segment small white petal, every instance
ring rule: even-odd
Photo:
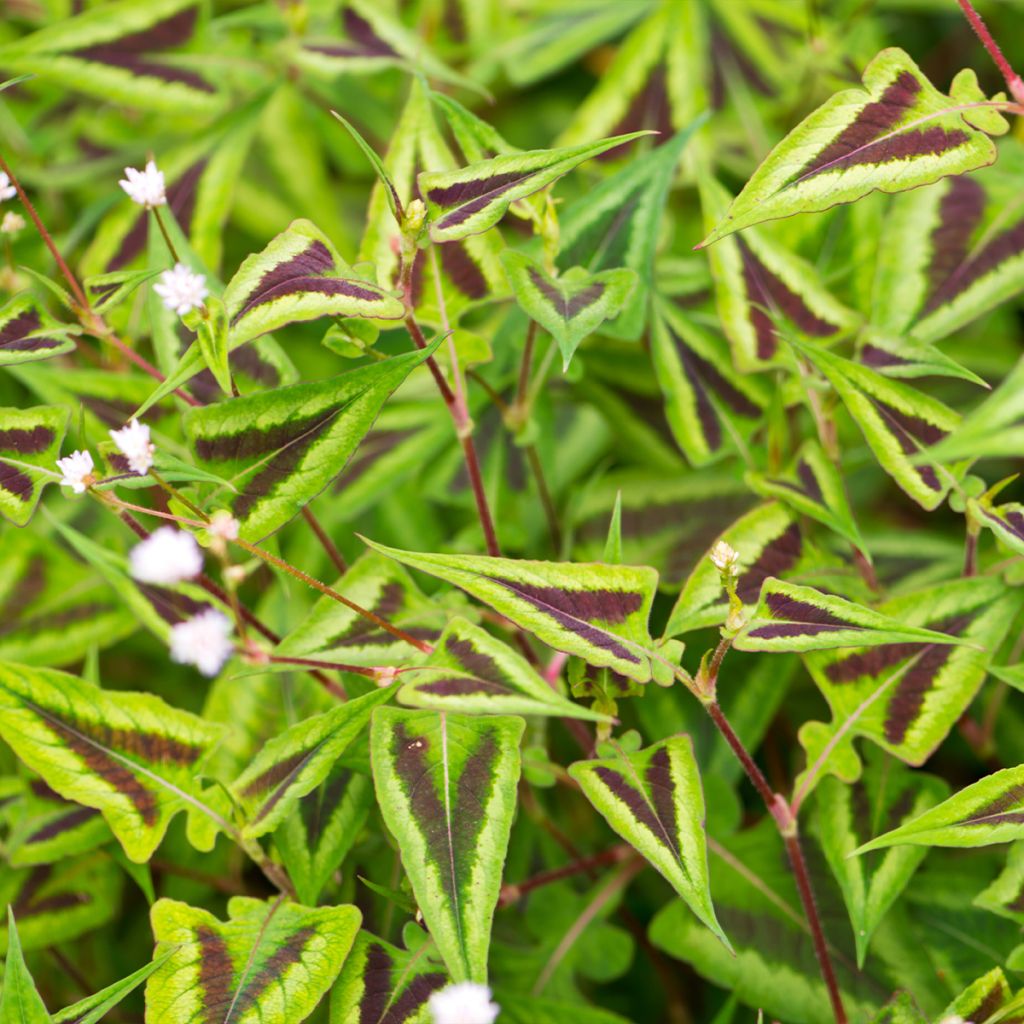
[[[738,553],[727,542],[719,540],[715,545],[709,554],[709,558],[712,563],[720,572],[724,572],[732,570],[737,564],[739,557]]]
[[[21,231],[26,225],[24,218],[19,214],[13,211],[7,211],[4,215],[2,222],[0,222],[0,233],[5,234],[14,235]]]
[[[150,430],[148,425],[141,424],[134,417],[126,426],[118,430],[110,430],[110,435],[120,452],[124,455],[133,471],[144,476],[152,466],[155,447],[150,438]]]
[[[211,516],[208,526],[209,533],[214,537],[224,541],[235,541],[239,538],[240,523],[226,510],[222,509],[217,511]]]
[[[220,612],[211,607],[195,616],[172,627],[170,638],[170,652],[172,660],[179,663],[193,665],[210,678],[215,676],[230,658],[234,650],[231,638],[232,625],[229,619]]]
[[[141,582],[162,585],[172,585],[195,577],[202,571],[203,559],[201,550],[191,534],[167,526],[156,530],[150,537],[136,545],[130,553],[131,575]]]
[[[5,172],[0,172],[0,202],[13,198],[17,195],[17,189],[11,184],[9,176]]]
[[[143,171],[132,168],[125,168],[126,178],[119,181],[120,186],[133,201],[149,209],[165,204],[166,200],[165,185],[163,172],[158,169],[154,161],[150,160]]]
[[[497,1017],[500,1009],[497,1005],[491,1002],[491,990],[486,986],[470,982],[464,982],[450,985],[432,994],[428,1004],[433,1017],[434,1024],[493,1024]]]
[[[56,465],[62,474],[61,484],[72,488],[75,493],[83,493],[92,481],[91,479],[94,467],[93,459],[89,451],[76,451],[65,457],[57,460]]]
[[[166,307],[173,310],[179,315],[184,315],[194,308],[200,308],[208,294],[204,276],[194,272],[187,266],[178,262],[174,268],[163,272],[154,288],[155,293],[160,297]]]

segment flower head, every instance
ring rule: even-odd
[[[4,215],[0,227],[0,234],[15,235],[25,227],[26,223],[24,217],[13,211],[7,211]]]
[[[152,466],[155,447],[150,438],[150,430],[148,426],[140,423],[134,417],[127,425],[118,430],[110,430],[110,435],[121,454],[125,456],[132,471],[144,476]]]
[[[0,172],[0,202],[10,199],[17,195],[17,190],[11,182],[9,177],[5,172]]]
[[[734,572],[740,555],[727,542],[720,540],[713,547],[708,558],[720,573]]]
[[[202,552],[192,535],[167,525],[155,531],[148,538],[135,546],[130,553],[131,575],[140,582],[162,585],[172,585],[195,577],[201,572],[203,564]]]
[[[432,994],[428,1004],[433,1017],[434,1024],[493,1024],[497,1017],[500,1008],[491,1001],[491,990],[486,986],[470,982],[465,982],[450,985]]]
[[[216,676],[235,650],[231,639],[232,624],[225,615],[213,608],[208,608],[198,614],[172,627],[170,638],[170,652],[172,660],[179,663],[194,665],[205,675],[211,677]]]
[[[83,493],[94,481],[93,471],[94,465],[91,454],[85,450],[73,452],[69,455],[57,460],[56,464],[62,475],[61,484],[72,488],[75,493]]]
[[[166,203],[165,185],[163,172],[158,169],[154,161],[150,160],[142,171],[132,168],[125,168],[126,178],[119,181],[120,186],[132,200],[148,209],[152,209]]]
[[[185,264],[177,263],[174,268],[163,272],[154,288],[166,307],[175,311],[180,315],[184,315],[194,308],[199,308],[208,294],[204,276],[194,272]]]
[[[209,534],[221,541],[236,541],[239,536],[240,524],[228,510],[221,509],[214,512],[210,519],[208,526]]]

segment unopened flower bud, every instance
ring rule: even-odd
[[[735,572],[738,562],[738,554],[727,541],[719,540],[709,553],[709,559],[718,571],[723,574]]]
[[[405,209],[403,228],[405,232],[415,234],[420,231],[425,221],[427,212],[425,205],[421,199],[413,199]]]
[[[10,235],[13,236],[20,232],[26,225],[24,217],[13,211],[9,211],[4,214],[0,227],[0,234]]]

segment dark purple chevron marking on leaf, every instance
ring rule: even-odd
[[[306,831],[307,843],[310,850],[315,851],[331,817],[340,806],[353,776],[353,772],[345,767],[335,765],[325,782],[301,799],[299,805],[300,814]]]
[[[351,623],[325,641],[325,646],[331,648],[341,646],[349,647],[378,642],[387,643],[394,643],[394,637],[364,617],[356,616]],[[399,582],[393,581],[385,584],[370,609],[378,616],[391,620],[404,606],[404,589]]]
[[[382,430],[373,431],[365,437],[356,453],[336,479],[333,488],[333,494],[342,493],[346,487],[354,483],[380,459],[404,441],[417,433],[416,429]]]
[[[59,347],[62,343],[61,339],[40,335],[29,337],[32,332],[40,330],[42,326],[41,317],[37,311],[28,309],[13,317],[0,327],[0,351],[15,352],[30,352]]]
[[[765,639],[774,639],[786,637],[812,636],[826,633],[859,628],[853,623],[843,619],[828,610],[803,601],[795,600],[781,593],[770,593],[766,599],[766,604],[772,618],[780,621],[750,630],[750,636]]]
[[[203,995],[203,1007],[205,1019],[209,1021],[226,1020],[232,1005],[232,987],[234,968],[226,943],[222,936],[208,925],[199,925],[193,933],[200,950],[199,963],[199,985]]]
[[[260,998],[267,989],[280,983],[281,979],[289,968],[300,961],[308,945],[318,935],[315,928],[309,926],[298,928],[280,945],[272,953],[260,967],[245,980],[244,985],[238,992],[233,1005],[235,1012],[224,1019],[243,1019],[249,1009],[258,1006]]]
[[[660,133],[652,138],[655,146],[662,145],[673,136],[674,132],[671,116],[671,103],[666,86],[666,77],[664,67],[660,65],[652,69],[644,86],[633,98],[626,111],[608,135],[612,136],[623,135],[646,129],[652,129]],[[620,158],[628,149],[616,147],[595,157],[601,163]],[[627,147],[633,147],[639,140],[633,140]]]
[[[924,307],[925,312],[932,310],[936,294],[968,257],[970,240],[984,213],[986,198],[985,190],[974,178],[964,175],[951,178],[938,209],[938,223],[931,235],[932,254],[927,272],[930,293]]]
[[[516,693],[513,689],[500,683],[472,677],[452,677],[427,682],[417,686],[418,692],[439,696],[455,696],[488,695],[503,696]]]
[[[911,361],[872,344],[864,344],[859,353],[859,359],[862,364],[871,368],[881,370],[891,367],[911,365]]]
[[[92,902],[92,896],[87,892],[57,892],[42,896],[42,892],[53,878],[53,867],[49,865],[42,865],[33,869],[19,891],[12,907],[18,920],[82,906]]]
[[[455,288],[470,299],[480,299],[487,295],[489,290],[488,283],[480,268],[464,245],[457,241],[438,245],[443,270]]]
[[[49,612],[21,618],[16,609],[13,619],[0,622],[0,636],[21,632],[25,633],[54,632],[60,631],[70,626],[91,620],[100,616],[113,613],[116,609],[113,605],[94,602],[87,602],[56,612]]]
[[[388,951],[382,945],[374,943],[369,946],[363,972],[364,990],[360,1003],[359,1024],[406,1024],[413,1014],[424,1006],[433,992],[445,986],[447,979],[444,974],[435,972],[416,975],[396,998],[391,999],[397,983],[405,976],[401,971],[399,979],[393,977],[394,963]]]
[[[305,49],[332,57],[345,58],[369,58],[394,59],[400,55],[375,32],[371,24],[350,7],[346,7],[342,14],[342,25],[349,40],[336,44],[317,44],[307,45]]]
[[[809,498],[818,503],[824,505],[825,499],[817,477],[811,464],[802,458],[797,465],[797,475],[800,480],[805,492]]]
[[[566,294],[547,280],[543,275],[533,268],[529,268],[528,273],[531,282],[551,305],[562,320],[569,321],[598,301],[605,292],[605,285],[599,282],[592,283],[574,293]]]
[[[310,748],[301,750],[291,754],[272,765],[249,782],[242,791],[242,796],[248,799],[261,798],[265,796],[253,820],[255,824],[263,820],[284,796],[300,771],[319,748],[319,743]]]
[[[736,46],[723,29],[716,19],[711,19],[711,104],[713,110],[721,109],[724,103],[728,87],[727,69],[735,69],[751,88],[765,96],[772,96],[776,92],[747,54],[745,46]]]
[[[469,640],[453,636],[447,636],[445,643],[445,651],[461,666],[478,679],[500,680],[504,675],[492,657],[476,649]]]
[[[767,544],[757,559],[739,579],[737,585],[737,594],[744,603],[750,603],[758,599],[763,581],[770,576],[780,577],[796,565],[802,552],[802,537],[798,526],[794,521],[779,536]]]
[[[592,645],[605,649],[617,658],[637,664],[642,660],[614,635],[593,626],[592,622],[622,624],[632,614],[639,610],[643,603],[643,595],[635,592],[601,589],[578,591],[528,584],[493,576],[488,578],[514,593],[533,607]]]
[[[971,812],[969,816],[956,823],[960,826],[994,825],[1006,823],[1024,823],[1024,784],[1015,784],[995,799]]]
[[[651,757],[646,770],[645,779],[656,814],[670,840],[671,845],[678,859],[680,846],[675,787],[671,773],[671,760],[667,747],[663,746],[657,749]]]
[[[648,785],[652,780],[652,772],[655,781],[662,790],[661,794],[649,801],[645,794],[636,788],[625,771],[601,765],[594,766],[593,772],[615,797],[626,805],[636,820],[670,851],[674,858],[683,864],[679,849],[676,816],[673,795],[674,789],[669,772],[667,752],[663,748],[658,752],[665,756],[655,765],[653,756],[646,773]],[[662,811],[666,811],[669,815],[663,818]],[[668,792],[663,791],[667,784]]]
[[[136,583],[137,587],[161,618],[172,626],[198,614],[212,606],[204,602],[198,601],[188,596],[166,588],[140,583]]]
[[[16,428],[0,429],[0,451],[14,452],[20,455],[40,454],[46,451],[55,440],[55,432],[50,428],[42,425],[38,425],[30,428]]]
[[[914,456],[925,448],[935,444],[947,436],[947,432],[919,417],[903,412],[873,396],[866,395],[883,420],[905,455]],[[942,487],[934,467],[926,464],[912,466],[926,487],[934,491],[941,491]]]
[[[980,507],[980,511],[985,519],[1008,531],[1024,542],[1024,513],[1018,510],[991,509]]]
[[[87,807],[74,807],[32,833],[27,839],[27,843],[43,843],[54,839],[90,821],[100,815],[97,810]]]
[[[237,383],[240,375],[268,389],[272,389],[282,382],[277,366],[262,358],[256,345],[245,344],[233,350],[229,355],[229,364]],[[189,382],[188,387],[196,397],[206,404],[213,404],[221,398],[222,392],[210,369],[204,369],[195,375]]]
[[[427,191],[427,199],[441,207],[456,206],[474,200],[487,199],[506,191],[534,172],[530,171],[510,171],[481,178],[460,182],[447,186],[437,186]]]

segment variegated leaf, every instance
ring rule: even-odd
[[[513,717],[476,718],[435,712],[380,708],[374,713],[371,734],[371,755],[378,802],[385,823],[398,842],[405,871],[430,932],[453,980],[486,982],[491,924],[499,893],[520,774],[519,744],[524,728],[524,720]]]
[[[952,82],[949,97],[936,90],[905,51],[891,47],[878,54],[863,72],[864,89],[852,89],[834,95],[785,137],[761,164],[723,218],[701,245],[708,245],[734,232],[769,219],[824,210],[837,204],[851,202],[875,190],[898,192],[934,182],[945,176],[967,172],[994,162],[997,150],[989,135],[1003,134],[1008,126],[1003,116],[991,109],[959,109],[985,100],[972,70],[961,71]]]
[[[939,1017],[940,1021],[955,1020],[995,1021],[1013,1024],[1018,1020],[1022,999],[1022,992],[1014,993],[1001,968],[996,967],[977,979],[948,1006]]]
[[[527,197],[551,184],[580,164],[589,159],[641,136],[647,132],[636,132],[589,144],[552,150],[537,150],[501,156],[456,170],[419,173],[418,186],[430,213],[430,236],[436,242],[448,242],[483,232],[497,224],[513,202]]]
[[[52,863],[84,853],[110,840],[111,836],[109,829],[96,809],[64,800],[40,779],[25,780],[23,794],[3,807],[9,815],[9,831],[5,846],[5,853],[9,864],[14,867],[21,867]]]
[[[481,556],[432,554],[403,551],[367,541],[373,548],[405,564],[456,585],[555,648],[576,655],[597,666],[607,666],[639,682],[647,682],[655,671],[652,655],[654,645],[648,631],[648,618],[657,582],[657,573],[650,568],[603,565],[599,563],[576,564],[504,559]]]
[[[68,408],[56,406],[37,406],[25,409],[11,408],[0,409],[0,514],[16,526],[24,526],[32,519],[44,486],[56,471],[55,462],[59,455],[70,414]]]
[[[130,859],[140,863],[148,859],[162,840],[171,818],[188,803],[196,804],[196,780],[221,729],[146,693],[108,692],[65,673],[4,663],[0,668],[0,735],[26,764],[35,771],[60,795],[101,812]]]
[[[668,881],[695,914],[729,948],[729,943],[717,920],[711,900],[707,860],[707,842],[704,827],[704,795],[690,737],[684,735],[671,738],[631,754],[619,748],[616,757],[574,763],[568,770],[590,801],[621,837],[635,847]]]
[[[171,955],[149,978],[146,989],[146,1024],[180,1024],[185,1020],[199,1024],[252,1023],[275,1020],[300,1023],[312,1012],[334,982],[358,932],[362,916],[355,906],[307,908],[279,900],[269,903],[246,897],[233,897],[228,904],[229,921],[222,922],[207,911],[170,899],[159,899],[151,909],[152,930],[157,941],[155,956]]]
[[[989,528],[1004,545],[1017,554],[1024,554],[1024,505],[1017,503],[1007,503],[997,506],[970,498],[966,504],[973,520]]]
[[[288,729],[267,743],[245,770],[229,787],[234,797],[248,817],[242,833],[247,838],[255,838],[275,829],[301,799],[318,786],[328,775],[334,764],[351,742],[364,731],[374,708],[391,699],[394,690],[387,688],[373,691],[359,698],[345,702],[329,712],[307,718]]]
[[[573,267],[556,277],[548,274],[540,263],[525,254],[509,249],[501,257],[515,298],[526,313],[554,338],[562,355],[563,369],[567,369],[572,356],[582,340],[599,328],[606,321],[618,316],[635,288],[637,275],[626,267],[591,274],[581,267]]]
[[[481,628],[460,617],[451,619],[434,650],[420,668],[402,675],[403,684],[397,699],[407,706],[467,713],[493,714],[549,715],[596,721],[605,720],[603,716],[565,698],[536,673],[524,657]]]
[[[309,221],[296,220],[261,252],[248,257],[225,288],[224,301],[230,324],[230,345],[234,347],[293,322],[311,320],[329,316],[398,320],[404,316],[405,310],[401,301],[377,285],[359,278],[337,253],[329,239]]]
[[[884,645],[927,644],[938,645],[963,643],[955,635],[905,625],[902,620],[809,587],[790,584],[769,576],[762,585],[758,605],[732,643],[737,649],[749,651],[811,651],[850,647],[876,647]]]
[[[910,379],[936,376],[962,379],[983,387],[989,387],[982,378],[944,353],[933,345],[919,342],[912,337],[884,334],[872,329],[866,329],[860,334],[857,356],[859,362],[885,376]]]
[[[118,981],[62,1010],[53,1015],[53,1024],[97,1024],[112,1009],[147,979],[153,972],[161,967],[170,954],[169,953],[152,961]]]
[[[75,343],[72,336],[79,332],[76,328],[61,324],[48,315],[29,294],[21,294],[12,299],[0,309],[0,367],[46,359],[74,351]]]
[[[437,346],[400,355],[322,381],[298,384],[189,411],[184,428],[201,467],[222,477],[234,493],[217,495],[240,522],[243,539],[259,539],[282,527],[338,475],[369,429],[388,397]]]
[[[2,989],[0,993],[0,1019],[11,1024],[51,1024],[51,1019],[24,960],[22,949],[18,936],[13,909],[9,904],[7,909],[8,931],[8,942]]]

